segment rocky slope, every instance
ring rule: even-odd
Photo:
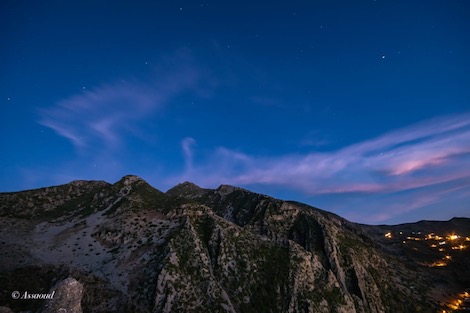
[[[16,312],[28,310],[32,312],[48,311],[43,300],[12,299],[11,292],[47,293],[52,287],[68,278],[75,279],[84,291],[74,290],[81,295],[81,309],[86,312],[435,312],[438,306],[432,296],[432,280],[428,274],[411,268],[379,245],[369,230],[335,215],[303,204],[278,200],[239,188],[223,185],[214,190],[200,188],[192,183],[183,183],[164,193],[155,189],[137,176],[127,176],[114,184],[91,181],[77,181],[66,185],[13,193],[0,193],[0,304]]]

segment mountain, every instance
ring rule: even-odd
[[[385,233],[422,227],[418,223],[413,226],[369,226],[352,223],[336,215],[301,203],[280,200],[224,184],[216,189],[204,189],[188,182],[178,185],[164,193],[154,188],[139,177],[129,175],[114,184],[98,181],[76,181],[65,185],[11,193],[0,193],[0,307],[0,311],[52,312],[56,308],[65,308],[70,312],[437,312],[448,293],[454,293],[468,285],[465,275],[456,282],[436,276],[433,267],[421,265],[422,261],[407,257],[408,249],[385,237]],[[41,294],[59,295],[49,300],[13,299],[12,291]],[[469,219],[461,219],[460,233],[470,233]],[[456,270],[449,266],[446,270],[452,273]],[[459,271],[468,271],[463,264]],[[456,254],[454,260],[458,263],[460,257]]]

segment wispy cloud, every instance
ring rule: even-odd
[[[181,147],[183,151],[185,163],[185,167],[187,172],[191,172],[193,167],[193,147],[196,143],[196,141],[191,137],[185,137],[181,142]]]
[[[302,155],[296,154],[258,157],[220,147],[206,161],[191,165],[191,170],[183,174],[185,179],[194,181],[205,186],[215,186],[222,183],[248,186],[257,184],[277,186],[312,196],[317,195],[357,193],[365,195],[392,194],[470,178],[470,114],[442,117],[426,121],[387,133],[378,137],[351,145],[335,151],[318,153],[314,152]],[[416,208],[440,200],[435,196],[425,200],[423,196],[419,199],[414,199],[412,207]]]
[[[76,148],[85,149],[91,146],[100,146],[106,148],[114,148],[119,146],[122,142],[123,133],[132,133],[137,128],[140,121],[147,119],[175,97],[189,90],[198,91],[201,80],[201,74],[194,66],[186,65],[176,65],[171,71],[158,73],[158,77],[149,82],[133,81],[129,82],[123,81],[105,85],[89,90],[85,90],[81,93],[62,100],[52,107],[41,110],[39,123],[54,130],[60,135],[68,139]]]
[[[331,204],[331,208],[337,208],[339,214],[349,219],[366,223],[387,223],[391,224],[398,223],[405,221],[399,216],[408,215],[407,221],[415,221],[419,219],[447,219],[453,216],[451,212],[457,212],[457,216],[461,216],[463,212],[468,212],[468,203],[470,203],[470,177],[457,179],[420,188],[410,189],[404,189],[403,191],[372,195],[365,197],[358,195],[348,201],[342,201],[340,196],[333,200]],[[356,211],[351,209],[356,207]]]

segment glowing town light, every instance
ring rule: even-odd
[[[390,239],[392,238],[392,233],[390,232],[386,233],[385,234],[385,238]]]
[[[443,267],[448,265],[446,263],[442,261],[437,261],[439,262],[435,262],[431,264],[431,267]]]
[[[459,238],[459,236],[455,234],[453,234],[448,237],[450,240],[455,240]]]

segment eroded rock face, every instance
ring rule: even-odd
[[[83,285],[74,278],[68,278],[57,283],[51,290],[50,293],[53,293],[53,299],[47,301],[40,313],[82,313],[81,302],[83,294]]]

